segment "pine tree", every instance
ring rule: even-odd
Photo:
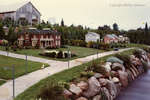
[[[61,25],[62,26],[64,26],[64,20],[62,18]]]
[[[113,25],[113,29],[114,31],[118,31],[119,29],[117,24],[115,22]]]

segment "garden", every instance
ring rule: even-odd
[[[136,68],[138,68],[137,65],[140,64],[138,59],[134,59],[133,57],[134,62],[136,60],[136,63],[134,63],[135,65],[133,66],[130,60],[129,55],[135,55],[136,58],[139,57],[143,57],[139,55],[141,55],[141,51],[138,51],[134,49],[128,51],[126,51],[116,55],[112,55],[106,56],[102,58],[89,62],[85,64],[81,65],[75,67],[61,72],[53,75],[41,81],[30,88],[28,89],[17,97],[16,98],[15,100],[34,100],[39,97],[43,98],[45,98],[41,100],[45,100],[47,97],[52,98],[53,98],[53,100],[67,100],[63,97],[64,89],[66,90],[66,89],[70,91],[70,87],[76,87],[76,84],[82,82],[82,81],[87,82],[90,78],[94,76],[97,77],[102,77],[102,79],[106,79],[109,80],[109,76],[111,76],[114,82],[119,83],[124,85],[122,86],[126,86],[126,84],[123,84],[118,77],[116,71],[119,70],[124,71],[124,68],[129,70],[130,75],[129,79],[130,82],[136,78],[139,74],[147,70],[147,66],[145,65],[143,66],[145,67],[139,67],[139,69]],[[116,60],[119,62],[119,61],[123,61],[125,63],[122,65],[123,64],[118,64],[123,66],[120,66],[116,65],[116,67],[110,68],[112,69],[111,73],[108,73],[107,70],[111,70],[109,69],[106,70],[106,69],[102,67],[103,63],[104,65],[107,60],[108,62],[108,57],[110,61],[110,59],[112,56],[116,57],[120,60]],[[70,98],[70,99],[66,99],[68,100],[72,100],[71,99],[72,98],[78,98],[80,95],[77,96],[77,94],[71,92],[71,93],[67,91],[68,95],[64,95],[67,96]],[[145,49],[145,51],[149,51],[149,49]],[[104,98],[106,97],[105,92],[104,94]],[[101,99],[103,100],[107,100],[108,99]],[[96,73],[100,73],[101,74],[96,74]],[[134,74],[134,75],[132,74],[133,72]],[[145,62],[143,63],[146,64]],[[126,65],[128,64],[129,66]],[[124,66],[126,67],[121,67]],[[126,73],[128,72],[123,72]],[[127,74],[122,74],[125,75]],[[127,76],[126,78],[128,79]],[[75,85],[70,85],[73,84]],[[50,92],[45,92],[48,91]],[[57,90],[56,88],[57,86]],[[103,92],[102,93],[103,95]]]
[[[32,72],[36,70],[41,69],[41,68],[43,65],[44,64],[45,67],[47,67],[50,65],[43,63],[36,62],[28,61],[26,62],[25,60],[14,58],[12,58],[5,56],[0,55],[0,79],[3,79],[8,80],[12,78],[12,66],[14,66],[15,70],[15,78],[16,78],[22,75]],[[4,82],[0,80],[0,83],[2,83]],[[26,73],[26,69],[27,67],[27,71]]]

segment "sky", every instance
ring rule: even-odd
[[[145,26],[144,23],[147,22],[150,24],[150,12],[149,14],[150,8],[150,0],[30,0],[33,4],[41,13],[42,14],[41,19],[45,19],[43,20],[48,21],[46,20],[50,21],[52,23],[60,23],[63,17],[63,19],[66,25],[72,25],[70,24],[87,26],[91,28],[97,28],[98,26],[109,25],[112,27],[113,23],[117,23],[118,24],[120,29],[128,30],[129,29],[134,29]],[[0,0],[0,5],[10,4],[18,2],[26,1],[28,0]]]

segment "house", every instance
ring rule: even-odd
[[[124,35],[119,35],[118,39],[119,37],[119,42],[124,43],[129,43],[130,42],[128,37],[122,36]]]
[[[46,29],[40,30],[32,28],[28,29],[26,29],[21,31],[21,32],[18,33],[18,42],[19,46],[29,46],[43,48],[49,47],[52,48],[56,48],[61,46],[61,34],[59,32]]]
[[[21,24],[21,23],[26,22],[27,22],[32,25],[33,24],[39,24],[40,22],[41,13],[38,11],[32,3],[28,1],[29,2],[23,2],[10,5],[7,5],[3,6],[5,5],[0,6],[0,19],[5,20],[3,19],[9,18],[7,19],[13,20]]]
[[[106,34],[108,35],[104,36],[104,43],[108,44],[111,43],[118,43],[119,41],[118,35],[117,37],[115,34]]]
[[[85,41],[88,42],[93,41],[94,42],[98,42],[96,41],[100,40],[100,35],[96,33],[92,32],[88,32],[85,36]]]

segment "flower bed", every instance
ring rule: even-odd
[[[71,57],[69,58],[73,57],[77,56],[77,55],[70,51],[69,50],[69,54],[68,51],[59,51],[53,50],[51,51],[43,51],[45,52],[38,54],[40,55],[53,58],[66,58]]]

